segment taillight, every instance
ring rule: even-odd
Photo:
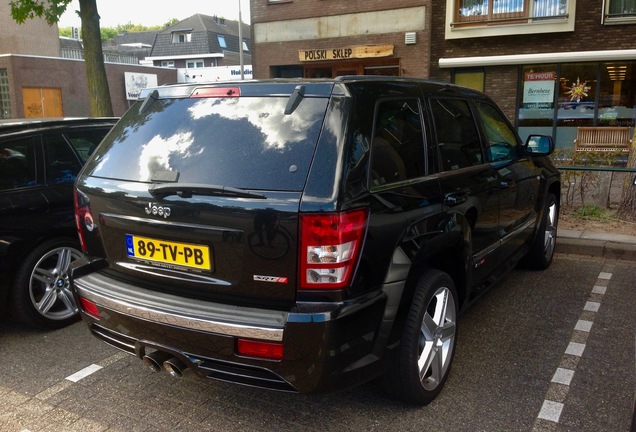
[[[89,199],[85,194],[76,189],[74,195],[75,219],[77,229],[81,248],[87,253],[87,250],[83,228],[91,232],[95,229],[95,224],[89,208]]]
[[[240,97],[240,87],[201,87],[194,90],[190,96],[192,98],[221,98],[236,97]]]
[[[300,214],[301,245],[300,254],[300,289],[342,289],[349,284],[356,265],[364,236],[367,220],[367,210],[356,210],[349,212],[341,213],[307,214]]]

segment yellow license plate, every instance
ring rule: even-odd
[[[212,270],[210,251],[209,246],[167,241],[128,234],[126,236],[126,247],[128,256],[160,263],[204,270]]]

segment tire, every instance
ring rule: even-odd
[[[551,263],[555,252],[557,235],[559,208],[559,204],[554,194],[548,193],[541,221],[534,241],[524,261],[527,267],[534,269],[541,270],[547,269]]]
[[[70,288],[68,275],[71,263],[83,256],[77,243],[69,239],[53,239],[41,244],[28,254],[19,267],[12,285],[10,295],[11,313],[14,319],[37,328],[48,329],[56,329],[61,328],[79,319],[78,309]]]
[[[383,378],[383,384],[390,396],[414,405],[427,405],[441,392],[449,373],[456,346],[458,306],[456,289],[452,280],[446,273],[436,270],[428,270],[418,281],[411,306],[406,320],[399,347],[393,358],[389,369]]]

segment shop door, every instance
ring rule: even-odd
[[[61,89],[59,88],[35,88],[23,87],[23,98],[24,118],[31,118],[54,117],[63,117],[64,113],[63,112]]]

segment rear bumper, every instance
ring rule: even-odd
[[[386,296],[380,292],[345,303],[297,303],[292,311],[279,311],[226,305],[189,299],[139,288],[97,273],[93,273],[73,280],[75,294],[96,304],[99,314],[97,318],[82,311],[82,317],[96,337],[139,358],[155,350],[166,352],[179,359],[191,369],[202,376],[243,384],[277,390],[312,393],[336,390],[367,381],[381,372],[385,338],[379,337],[385,311]],[[284,353],[282,360],[267,360],[241,356],[236,352],[238,338],[283,344]]]

